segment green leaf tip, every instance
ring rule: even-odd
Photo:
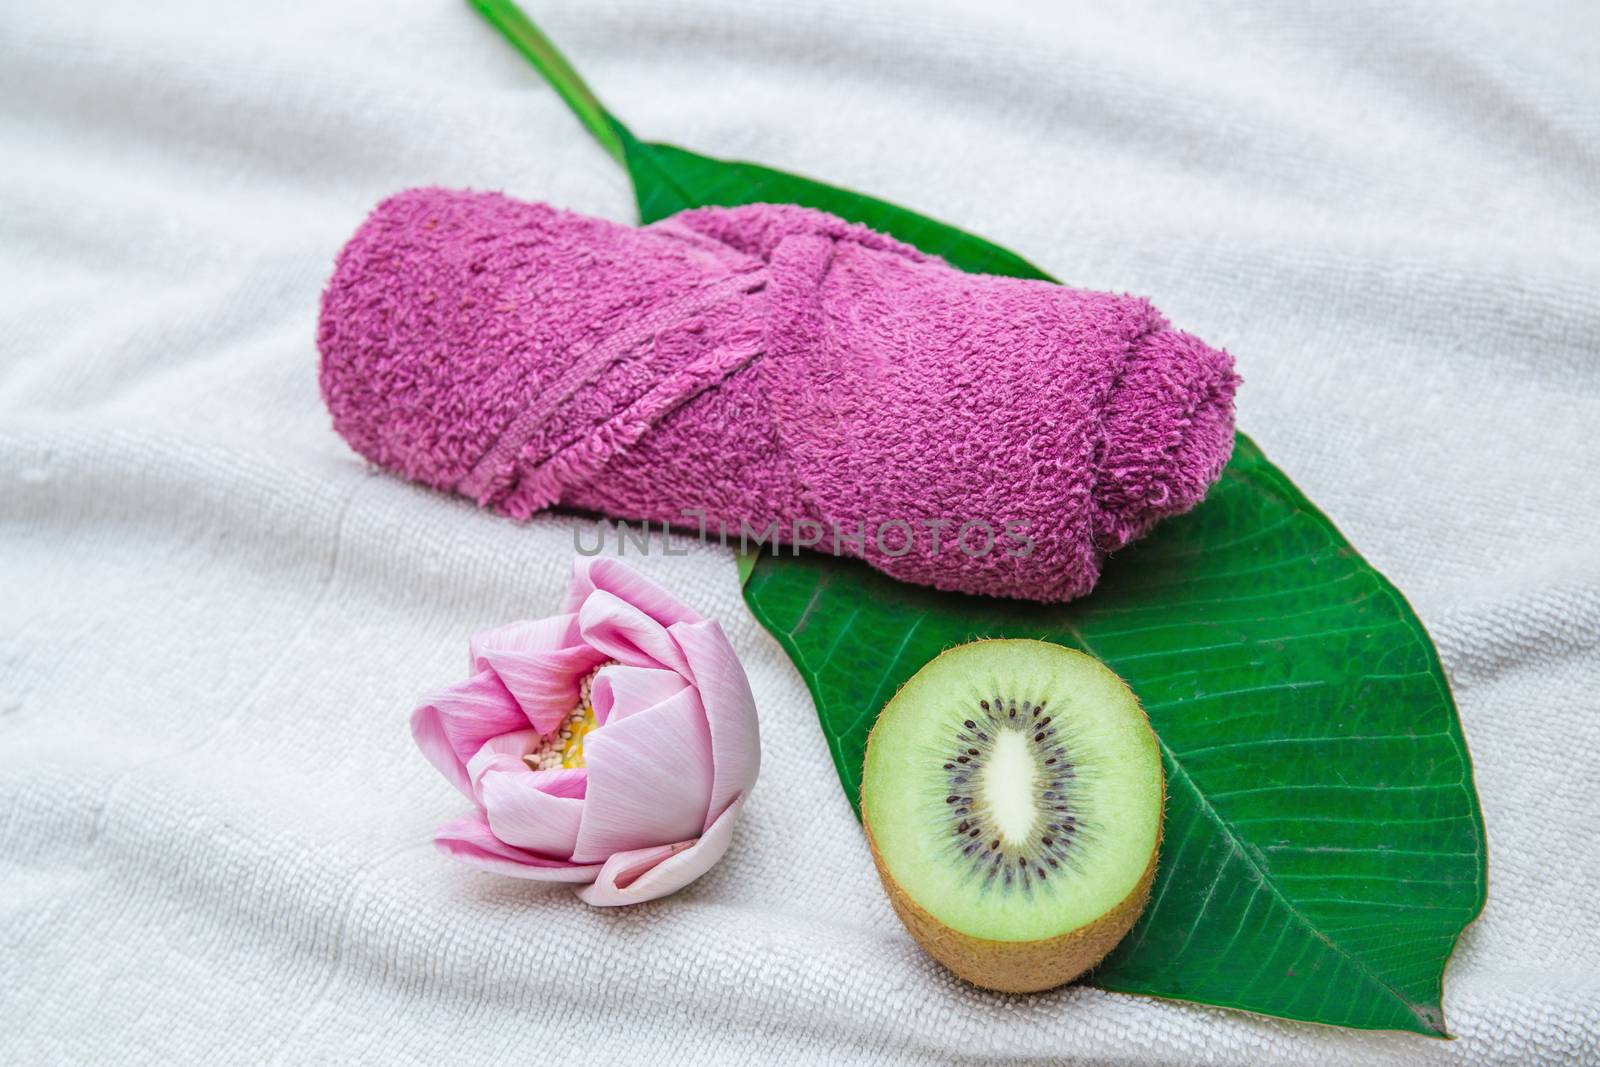
[[[742,548],[736,551],[735,559],[739,583],[742,589],[748,582],[754,571],[759,555],[759,549]]]
[[[471,5],[525,57],[565,101],[583,125],[616,162],[626,165],[624,142],[625,128],[607,111],[587,84],[562,54],[518,5],[507,0],[467,0]]]

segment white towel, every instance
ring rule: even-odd
[[[1244,377],[1239,422],[1411,599],[1441,646],[1471,745],[1491,843],[1490,902],[1449,968],[1444,1007],[1458,1042],[1341,1031],[1081,988],[1021,999],[987,995],[955,982],[915,949],[889,911],[796,672],[741,605],[731,560],[717,547],[635,561],[725,625],[748,667],[763,715],[764,774],[724,863],[676,898],[628,911],[592,911],[570,896],[453,866],[427,840],[463,803],[414,751],[405,720],[418,694],[461,675],[473,628],[551,609],[572,558],[573,519],[517,525],[365,469],[330,429],[315,386],[314,314],[335,250],[379,197],[415,183],[494,188],[624,220],[633,217],[628,182],[521,59],[462,3],[216,4],[179,0],[153,5],[11,4],[0,30],[0,920],[0,1063],[942,1063],[993,1060],[1174,1064],[1593,1063],[1600,1059],[1600,714],[1600,195],[1600,29],[1592,5],[1232,2],[1202,13],[1139,0],[1110,5],[791,3],[528,0],[534,16],[639,134],[807,173],[928,211],[1013,248],[1071,283],[1148,294],[1182,326],[1234,352]]]

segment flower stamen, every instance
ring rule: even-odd
[[[541,738],[539,748],[523,756],[524,763],[534,771],[582,768],[586,766],[583,751],[584,737],[597,727],[591,696],[593,682],[603,664],[580,682],[578,706],[573,709],[555,730]]]

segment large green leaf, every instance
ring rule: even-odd
[[[1205,503],[1114,558],[1094,595],[1068,606],[1043,606],[951,595],[897,583],[860,564],[809,553],[741,560],[747,603],[794,660],[812,693],[841,781],[855,805],[865,740],[882,705],[911,674],[946,646],[984,636],[1033,636],[1080,647],[1105,661],[1139,693],[1160,739],[1169,788],[1166,833],[1150,905],[1133,931],[1091,979],[1104,988],[1198,1001],[1298,1019],[1442,1035],[1441,982],[1448,955],[1485,900],[1486,851],[1469,759],[1447,683],[1427,634],[1403,598],[1242,434],[1232,461]],[[640,141],[604,109],[552,45],[509,2],[473,0],[551,82],[606,149],[628,167],[645,222],[694,206],[769,201],[810,205],[879,228],[967,270],[1043,278],[1043,271],[985,240],[888,203],[757,165],[717,160],[671,146]]]

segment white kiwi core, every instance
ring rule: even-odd
[[[1034,797],[1037,772],[1034,760],[1029,752],[1027,735],[1017,729],[1002,729],[994,739],[994,748],[989,762],[979,774],[979,790],[1003,843],[1020,845],[1030,837],[1038,818]]]

